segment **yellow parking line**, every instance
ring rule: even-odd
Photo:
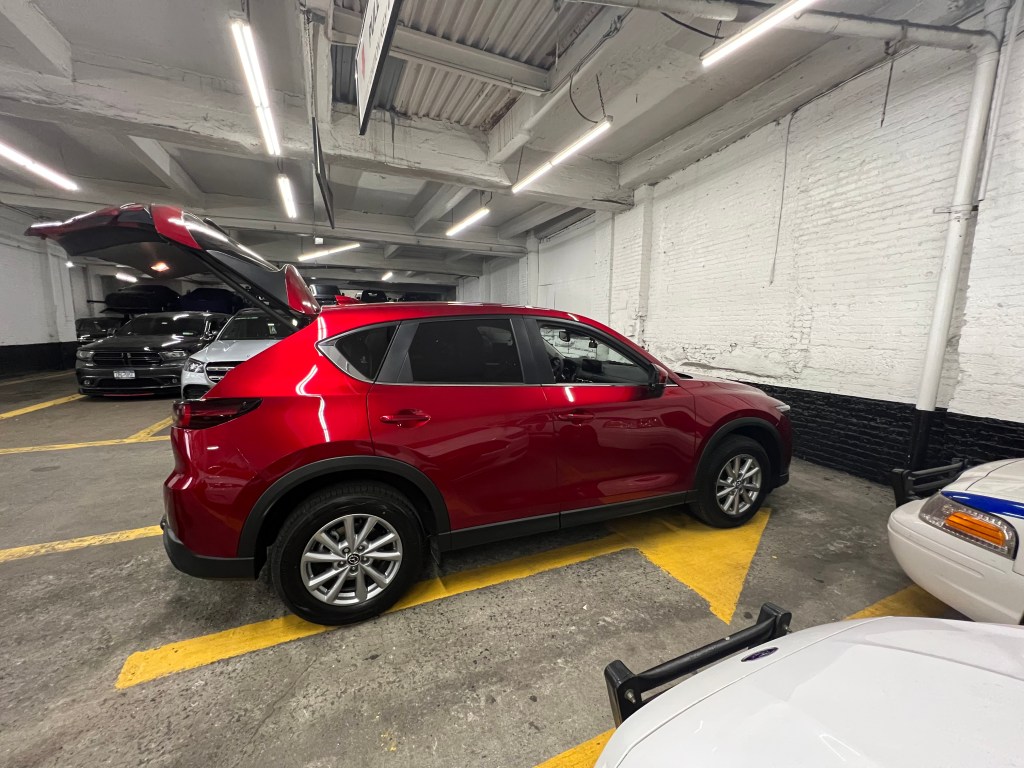
[[[5,455],[75,449],[82,448],[133,444],[164,441],[170,440],[168,436],[150,436],[152,437],[136,438],[132,437],[77,443],[55,444],[9,448],[0,448],[0,455]]]
[[[847,617],[848,620],[891,616],[940,617],[948,610],[947,606],[917,586],[910,586]],[[542,763],[535,768],[592,768],[615,730],[609,730]]]
[[[0,550],[0,563],[41,555],[79,549],[99,545],[121,542],[162,535],[159,525],[140,528],[120,531],[65,540],[55,541]]]
[[[79,394],[75,394],[39,403],[3,413],[0,413],[0,420],[12,418],[50,407],[78,400],[84,398],[84,395]]]
[[[711,612],[727,623],[731,618],[750,564],[770,515],[770,510],[765,509],[743,529],[711,529],[679,514],[644,516],[616,522],[612,535],[496,564],[473,569],[419,582],[389,610],[396,611],[548,571],[627,549],[636,549],[671,576],[691,588],[708,601]],[[330,629],[292,617],[282,617],[176,642],[160,647],[133,653],[125,662],[116,684],[117,688],[125,688],[172,674],[324,632]],[[704,565],[700,566],[698,553],[703,553]],[[689,555],[673,554],[692,549]],[[724,573],[721,568],[729,568],[730,576]]]
[[[134,653],[127,658],[115,684],[117,688],[125,688],[172,674],[295,640],[330,631],[335,628],[310,623],[290,615],[189,639]],[[415,585],[389,612],[393,612],[576,563],[626,548],[628,544],[620,536],[613,536],[560,548],[551,552],[527,556],[502,563],[426,580]]]
[[[170,426],[173,421],[173,417],[168,417],[132,435],[127,439],[131,441],[139,441],[145,438],[151,437],[163,429]]]
[[[614,732],[613,728],[587,741],[539,764],[535,768],[593,768],[602,751]]]
[[[949,609],[946,605],[914,584],[846,618],[850,619],[859,619],[889,616],[929,617],[940,617]]]

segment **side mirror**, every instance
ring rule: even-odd
[[[652,366],[650,373],[648,384],[648,392],[650,397],[660,397],[663,393],[669,381],[669,377],[667,372],[659,366]]]
[[[558,339],[563,342],[567,343],[571,340],[568,331],[562,330],[558,330]]]

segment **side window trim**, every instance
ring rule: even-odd
[[[380,378],[386,367],[397,338],[401,330],[401,323],[396,321],[389,321],[357,327],[318,342],[316,346],[320,352],[345,374],[359,381],[373,383]],[[344,337],[376,328],[383,328],[396,326],[396,332],[393,336],[384,355],[384,360],[375,379],[369,379],[354,367],[340,352],[337,348],[337,343]]]
[[[374,383],[378,385],[394,385],[436,387],[468,386],[491,387],[534,386],[541,383],[537,378],[533,357],[526,357],[524,351],[532,345],[519,316],[502,314],[462,314],[426,317],[401,322],[389,348],[385,361]],[[407,372],[408,354],[419,325],[423,323],[456,321],[460,320],[506,320],[510,324],[523,378],[523,382],[476,382],[470,383],[450,382],[428,382],[402,381],[403,374]]]
[[[653,367],[649,361],[636,355],[634,351],[624,347],[618,342],[597,329],[582,323],[569,320],[539,316],[531,316],[527,319],[533,323],[534,339],[534,355],[543,361],[547,374],[543,385],[554,386],[566,386],[565,383],[555,382],[551,372],[544,346],[543,337],[540,330],[542,324],[558,326],[562,326],[570,330],[578,330],[591,336],[645,371],[650,371]],[[636,384],[621,382],[594,382],[578,385],[583,386],[645,386],[642,384]]]

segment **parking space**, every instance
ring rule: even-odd
[[[765,600],[792,610],[797,628],[840,619],[872,606],[880,613],[939,614],[946,609],[907,583],[888,551],[884,524],[892,497],[881,487],[805,463],[795,462],[792,482],[769,497],[769,507],[742,529],[711,530],[676,510],[466,550],[426,567],[419,584],[390,613],[360,624],[330,630],[286,615],[265,582],[207,582],[178,574],[167,560],[153,526],[161,516],[160,482],[172,463],[166,441],[0,455],[6,491],[0,503],[0,584],[8,609],[0,639],[5,697],[0,705],[0,764],[15,766],[168,765],[272,765],[519,766],[584,764],[612,723],[601,673],[607,662],[620,657],[634,668],[650,666],[749,624]],[[107,407],[124,438],[156,423],[169,401],[92,402]],[[17,434],[27,448],[60,437],[66,404],[36,411]],[[60,396],[60,386],[52,383],[43,397]],[[34,548],[29,545],[67,541],[71,544]]]

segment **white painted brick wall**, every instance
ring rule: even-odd
[[[510,304],[525,304],[526,288],[526,269],[525,258],[516,260],[496,259],[484,264],[483,275],[479,278],[467,278],[460,280],[456,287],[456,297],[457,301],[476,302],[486,302]]]
[[[602,322],[607,322],[609,301],[608,294],[612,251],[610,244],[613,229],[611,217],[601,217],[601,221],[595,216],[571,227],[565,231],[540,242],[539,249],[538,305],[575,312]],[[598,245],[598,234],[602,242]]]
[[[1024,73],[1024,52],[1019,39],[1011,69],[998,134],[991,178],[986,199],[981,203],[971,259],[967,296],[956,360],[957,386],[949,408],[957,412],[1024,422],[1024,90],[1020,87]]]

